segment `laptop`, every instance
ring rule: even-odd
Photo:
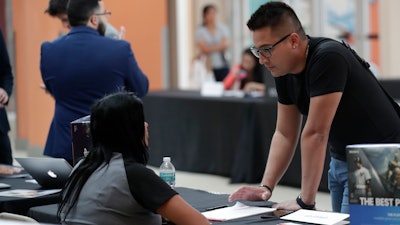
[[[23,167],[25,171],[31,175],[43,189],[59,189],[63,188],[72,170],[72,166],[63,158],[31,157],[27,157],[25,158],[15,158],[18,163]]]

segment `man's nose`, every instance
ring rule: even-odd
[[[263,65],[267,63],[269,60],[269,58],[265,57],[261,55],[260,55],[259,59],[259,63]]]

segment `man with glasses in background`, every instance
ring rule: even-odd
[[[53,17],[57,17],[61,22],[64,29],[70,29],[70,25],[68,19],[67,12],[67,8],[68,0],[50,0],[49,3],[48,7],[45,11],[45,13],[49,13],[48,14]],[[105,36],[107,37],[119,39],[123,39],[125,34],[125,30],[122,26],[120,32],[109,23],[107,23],[106,26]],[[108,14],[111,15],[111,12]]]
[[[72,145],[70,123],[75,120],[90,114],[90,108],[94,101],[108,94],[123,90],[134,92],[137,96],[142,97],[148,92],[148,79],[139,66],[128,42],[104,37],[106,26],[110,12],[105,9],[104,0],[70,0],[67,9],[68,17],[71,28],[69,33],[51,42],[42,43],[41,52],[40,67],[43,81],[48,92],[55,98],[55,110],[45,146],[44,155],[53,157],[64,158],[72,164]]]
[[[232,193],[228,200],[233,201],[238,199],[253,200],[268,200],[271,196],[273,190],[287,169],[293,157],[297,145],[300,138],[301,160],[301,192],[290,200],[279,203],[273,207],[290,210],[305,209],[316,209],[315,198],[321,181],[327,149],[329,149],[331,159],[328,177],[333,211],[338,212],[348,213],[348,194],[346,146],[351,144],[368,143],[400,143],[400,126],[399,107],[380,85],[369,69],[368,64],[346,45],[331,39],[311,37],[307,36],[297,16],[291,7],[281,2],[268,2],[260,7],[251,17],[247,24],[252,33],[254,44],[251,52],[259,58],[259,62],[269,69],[275,80],[278,97],[277,116],[276,128],[270,146],[268,159],[260,187],[245,186]],[[303,127],[303,116],[307,117]]]

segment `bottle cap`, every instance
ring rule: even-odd
[[[170,162],[171,161],[171,157],[163,157],[163,161],[167,161]]]

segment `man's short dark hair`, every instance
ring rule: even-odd
[[[45,13],[47,13],[52,16],[56,16],[60,14],[67,14],[67,8],[68,0],[50,0],[49,3],[48,7],[45,11]]]
[[[252,31],[266,27],[270,27],[273,30],[278,30],[289,25],[293,26],[293,32],[297,32],[301,35],[305,35],[302,25],[295,12],[290,6],[285,3],[281,2],[269,2],[262,5],[253,13],[251,17],[247,23],[248,28]]]
[[[72,27],[86,25],[91,15],[93,15],[99,8],[99,2],[102,0],[69,0],[69,2],[67,6],[67,11],[69,22]]]

